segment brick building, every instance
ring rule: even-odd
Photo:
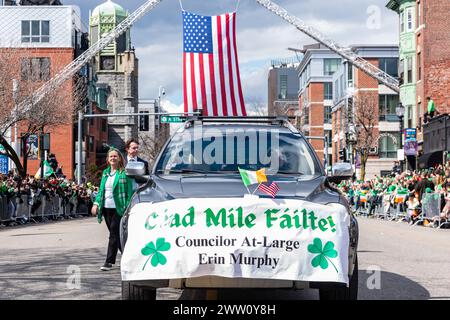
[[[331,164],[331,140],[332,136],[331,117],[331,111],[333,103],[333,75],[338,69],[341,63],[341,59],[338,55],[326,48],[318,44],[304,46],[302,51],[304,56],[298,68],[299,72],[299,91],[298,96],[300,120],[300,127],[303,133],[308,136],[328,137],[328,154],[326,158],[327,164]],[[324,159],[325,151],[325,146],[323,141],[319,140],[310,140],[312,145],[320,159]]]
[[[423,139],[423,116],[427,108],[427,96],[433,97],[438,113],[450,113],[450,1],[446,0],[390,0],[385,6],[399,14],[400,34],[400,100],[406,108],[404,128],[417,128],[419,144],[426,143]]]
[[[58,2],[51,1],[53,5],[25,5],[17,6],[12,2],[0,7],[0,53],[8,57],[12,51],[18,61],[16,69],[11,71],[11,89],[13,79],[19,80],[18,92],[19,96],[26,90],[31,90],[30,82],[39,87],[56,75],[58,71],[70,63],[88,47],[87,32],[83,29],[80,16],[80,9],[76,6],[54,5]],[[80,78],[77,82],[69,81],[59,91],[64,91],[63,109],[67,105],[67,112],[72,113],[76,102],[85,107],[85,113],[106,113],[106,103],[96,85],[95,69],[89,65],[85,65],[76,76]],[[77,156],[76,143],[78,139],[76,118],[70,118],[69,122],[63,125],[45,127],[43,132],[50,133],[50,153],[54,153],[59,164],[67,178],[73,179],[77,164]],[[108,139],[103,131],[105,127],[99,118],[84,122],[83,131],[83,154],[82,161],[83,171],[86,166],[103,163],[104,159],[99,148]],[[27,161],[27,173],[33,175],[37,172],[40,165],[40,158],[34,153]],[[18,137],[23,136],[27,130],[27,123],[18,126]],[[35,144],[31,147],[37,147],[37,134],[29,138],[30,147],[33,140]],[[9,141],[14,145],[14,130],[10,130]],[[19,152],[23,162],[22,148]],[[12,168],[11,162],[8,168]]]
[[[344,61],[333,75],[332,144],[332,163],[347,161],[354,163],[359,161],[355,146],[356,141],[355,128],[356,123],[354,115],[360,105],[365,104],[371,116],[373,115],[373,131],[378,138],[377,143],[369,148],[369,157],[366,167],[366,177],[370,178],[376,175],[391,172],[394,162],[397,158],[397,150],[400,144],[399,125],[399,119],[396,114],[396,108],[400,102],[398,94],[365,73]],[[366,46],[351,46],[352,51],[393,77],[398,77],[398,46],[390,45],[376,45]]]
[[[19,80],[19,92],[22,81],[32,81],[43,84],[53,76],[66,65],[73,61],[76,56],[82,49],[82,28],[79,8],[75,6],[24,6],[6,5],[0,7],[0,36],[1,40],[0,47],[4,50],[14,50],[21,62],[17,66],[17,74],[15,78]],[[44,128],[45,131],[50,133],[50,152],[55,154],[59,164],[68,178],[73,178],[73,171],[75,159],[74,144],[74,127],[73,123],[51,128]],[[40,160],[31,158],[28,162],[28,173],[34,175],[40,166]],[[18,136],[24,134],[25,126],[18,126]],[[66,88],[69,93],[73,90],[70,82]],[[72,106],[68,106],[67,110],[73,110]],[[11,141],[16,140],[12,134]],[[27,79],[30,74],[33,79]],[[69,25],[67,21],[73,21]]]

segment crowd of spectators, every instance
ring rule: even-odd
[[[48,201],[58,195],[62,200],[62,205],[69,205],[71,211],[80,204],[85,204],[89,211],[92,206],[93,200],[98,192],[98,188],[89,183],[79,185],[63,176],[56,176],[56,174],[42,180],[36,179],[32,176],[28,175],[24,178],[10,173],[7,175],[0,174],[0,196],[6,197],[10,212],[12,212],[12,217],[16,217],[16,213],[17,205],[27,199],[28,204],[31,208],[31,216],[40,207],[44,198]],[[28,222],[28,217],[18,217],[15,221],[16,223],[23,224]],[[71,218],[68,214],[64,218],[69,219]]]
[[[375,176],[374,178],[364,181],[353,180],[343,182],[337,186],[347,197],[350,203],[358,213],[363,206],[369,216],[374,215],[376,207],[382,207],[385,213],[399,206],[399,211],[403,213],[403,219],[412,224],[418,221],[421,216],[422,211],[432,200],[436,205],[434,207],[438,211],[432,219],[423,219],[423,225],[436,227],[439,223],[443,222],[450,221],[450,160],[444,165],[439,165],[433,168],[417,171],[407,171],[400,173],[393,171],[391,175],[386,177]]]

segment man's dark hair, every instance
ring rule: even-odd
[[[139,145],[139,143],[137,139],[133,138],[132,138],[128,140],[125,145],[125,150],[129,149],[129,148],[131,144],[131,143],[135,143]]]
[[[429,96],[428,95],[427,100],[431,100],[431,97]]]

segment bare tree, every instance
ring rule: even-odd
[[[164,146],[170,134],[170,126],[160,126],[160,129],[156,130],[155,134],[151,135],[139,136],[139,152],[140,156],[149,161],[149,166],[152,167],[158,156],[160,152]]]
[[[355,148],[359,153],[361,160],[360,180],[365,180],[366,166],[369,155],[369,150],[377,146],[378,145],[379,131],[374,129],[378,121],[378,111],[377,113],[378,105],[377,96],[372,93],[363,93],[358,94],[353,100],[353,113],[355,129],[356,144]]]
[[[15,164],[20,175],[25,176],[27,169],[27,158],[28,154],[24,148],[23,156],[24,160],[22,164],[18,155],[6,138],[8,131],[17,125],[24,134],[21,138],[24,147],[29,136],[48,128],[52,128],[71,123],[74,115],[79,108],[83,107],[86,96],[86,86],[82,77],[76,76],[62,85],[59,89],[52,92],[39,101],[35,101],[33,92],[49,80],[52,74],[63,68],[65,62],[56,55],[52,59],[39,57],[31,51],[21,49],[9,48],[0,51],[0,143],[5,148],[5,153]],[[19,80],[19,86],[17,94],[13,97],[13,79]],[[14,107],[25,103],[30,107],[25,110]]]
[[[267,116],[268,111],[267,106],[268,105],[262,102],[255,102],[257,101],[246,104],[246,109],[248,117],[249,116]]]

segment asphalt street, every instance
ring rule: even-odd
[[[73,220],[0,229],[0,299],[121,299],[120,267],[116,265],[114,269],[108,272],[103,272],[98,269],[103,264],[106,253],[108,233],[105,224],[99,225],[94,217]],[[388,221],[360,218],[359,267],[359,299],[418,299],[450,299],[450,229],[439,230]],[[219,299],[247,299],[251,297],[257,299],[318,299],[318,290],[291,291],[229,290],[213,293]],[[158,299],[204,299],[210,296],[211,292],[196,290],[180,290],[164,288],[158,290]]]

